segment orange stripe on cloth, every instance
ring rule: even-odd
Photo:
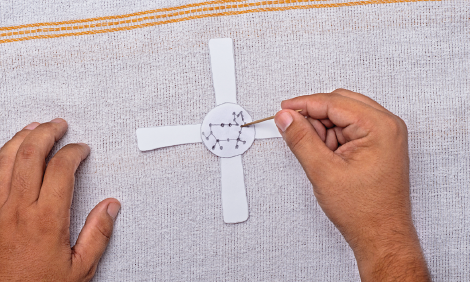
[[[23,28],[28,27],[51,26],[62,25],[67,24],[82,23],[96,21],[115,19],[121,19],[136,16],[149,14],[159,12],[165,12],[178,10],[187,8],[203,6],[207,5],[228,3],[239,2],[245,2],[245,0],[217,0],[213,1],[209,1],[198,3],[184,5],[180,6],[165,8],[156,9],[127,14],[121,15],[100,17],[67,21],[53,22],[37,23],[20,25],[16,26],[6,27],[0,27],[0,30],[10,30]]]
[[[138,15],[147,15],[156,11],[172,11],[192,7],[224,3],[224,4],[240,2],[244,2],[244,0],[227,1],[221,0],[217,0],[175,7],[145,11],[137,13],[107,17],[94,18],[62,22],[42,23],[24,25],[0,28],[0,30],[11,30],[32,27],[37,27],[44,26],[44,28],[29,30],[12,31],[0,34],[0,38],[5,36],[26,35],[42,32],[61,32],[69,30],[85,29],[96,28],[92,30],[76,32],[55,33],[51,34],[27,36],[0,40],[0,44],[4,43],[38,39],[65,37],[105,33],[128,30],[191,20],[195,19],[245,14],[261,12],[282,11],[300,9],[325,8],[352,6],[375,4],[383,4],[409,2],[440,1],[442,0],[377,0],[334,3],[285,6],[266,7],[254,9],[238,10],[233,10],[247,7],[276,5],[290,3],[298,3],[316,1],[320,0],[290,0],[268,1],[230,5],[208,7],[191,10],[172,13],[125,20],[115,22],[93,23],[91,22],[102,20],[127,18]],[[152,20],[162,18],[169,18],[189,14],[193,14],[203,12],[221,10],[229,10],[234,9],[231,11],[194,15],[190,15],[184,17],[125,26],[109,28],[100,28],[102,27],[125,24],[138,23],[145,20]],[[89,21],[88,25],[53,27],[46,28],[45,26],[54,26],[75,23],[84,23]]]
[[[78,29],[83,29],[124,24],[128,23],[139,22],[146,20],[151,20],[163,18],[169,18],[185,14],[189,14],[208,11],[221,10],[231,9],[240,7],[237,5],[225,5],[223,6],[207,7],[203,8],[180,12],[171,13],[151,16],[140,18],[130,19],[114,22],[107,22],[90,24],[84,25],[54,28],[44,28],[29,30],[31,33],[56,31]],[[13,32],[0,33],[0,37],[23,34],[22,32],[27,32],[25,31],[15,31]],[[242,5],[243,8],[263,5],[266,2],[258,2],[254,3],[247,3]],[[32,24],[26,27],[33,27],[49,25],[55,25],[60,23],[58,22],[56,23],[48,23]],[[309,0],[294,0],[300,2],[311,1]],[[89,21],[87,20],[82,20],[78,21],[74,21],[75,23],[80,22]],[[23,28],[27,26],[25,25],[16,27]],[[9,30],[15,27],[8,27]],[[106,19],[104,18],[94,18],[97,19]],[[106,17],[107,20],[112,17]],[[312,1],[321,1],[319,0],[311,0]],[[71,22],[67,22],[68,25]]]

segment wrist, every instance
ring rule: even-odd
[[[363,237],[350,243],[355,255],[362,281],[430,281],[425,260],[420,246],[418,237],[414,227],[411,223],[403,226],[391,226],[380,230],[366,231]]]

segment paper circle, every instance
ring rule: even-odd
[[[244,127],[239,127],[242,125],[251,122],[252,119],[248,112],[239,105],[231,103],[224,103],[211,110],[205,117],[201,126],[201,137],[202,141],[209,151],[220,157],[231,157],[240,155],[247,151],[254,142],[255,134],[254,126]]]

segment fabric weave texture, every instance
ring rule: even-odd
[[[135,132],[137,128],[170,125],[198,124],[216,106],[210,67],[208,42],[212,38],[231,37],[234,43],[238,104],[248,111],[254,120],[270,116],[279,110],[281,101],[291,97],[346,88],[369,96],[406,121],[409,132],[411,195],[414,222],[434,281],[470,281],[470,1],[424,1],[418,2],[374,4],[272,11],[208,17],[112,32],[0,43],[0,145],[10,139],[19,130],[32,121],[45,122],[60,116],[69,122],[69,130],[53,149],[53,153],[69,142],[86,142],[93,151],[78,169],[72,209],[71,240],[75,241],[89,211],[102,199],[113,196],[123,203],[110,244],[101,260],[94,281],[360,281],[353,253],[333,224],[328,220],[315,200],[311,186],[301,167],[282,139],[255,140],[251,148],[242,156],[250,215],[248,221],[238,224],[224,224],[222,216],[219,160],[200,143],[177,146],[148,152],[139,152]],[[0,2],[0,27],[118,15],[194,3],[188,0],[168,1],[72,1],[68,0],[38,1],[24,0]],[[340,3],[344,1],[316,1],[320,3]]]

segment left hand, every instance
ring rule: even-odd
[[[74,247],[70,247],[70,209],[72,201],[75,171],[90,152],[90,148],[85,144],[69,144],[59,150],[46,166],[45,160],[55,142],[63,136],[68,128],[64,119],[56,119],[44,124],[32,123],[19,132],[0,149],[0,281],[88,281],[93,277],[98,263],[109,241],[113,228],[114,221],[120,208],[120,203],[115,199],[109,198],[99,203],[90,213]]]

